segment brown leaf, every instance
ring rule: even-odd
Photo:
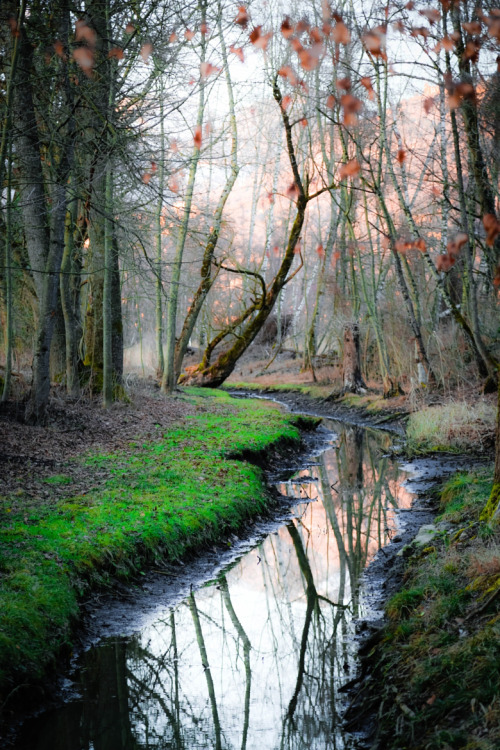
[[[371,79],[369,76],[365,76],[360,79],[360,82],[362,86],[366,89],[368,93],[368,97],[371,101],[375,99],[375,92],[372,85]]]
[[[234,21],[234,23],[240,26],[246,30],[249,20],[249,15],[247,10],[245,6],[239,6],[237,15]]]
[[[258,49],[266,50],[270,39],[272,36],[272,31],[265,34],[262,33],[262,26],[256,26],[252,31],[249,36],[251,43]]]
[[[286,39],[290,39],[293,35],[294,31],[294,27],[291,22],[290,17],[286,16],[281,25],[280,29],[282,34]]]
[[[115,47],[111,49],[110,49],[108,53],[108,58],[120,60],[124,58],[124,50],[120,47]]]
[[[345,77],[340,79],[336,82],[337,88],[342,89],[346,91],[350,90],[352,85],[349,77]]]
[[[439,10],[433,8],[429,9],[419,10],[419,14],[427,19],[431,25],[433,25],[438,22],[441,18],[441,14]]]
[[[216,73],[220,72],[221,68],[217,67],[206,61],[205,61],[200,64],[200,72],[202,80],[203,80]]]
[[[331,37],[334,43],[339,44],[345,45],[349,44],[351,40],[351,36],[349,30],[343,21],[338,21],[334,27],[331,32]]]
[[[468,242],[468,238],[467,234],[463,233],[457,233],[455,237],[449,240],[447,244],[447,249],[448,255],[455,257],[457,256],[464,245]]]
[[[366,50],[375,57],[379,57],[387,61],[387,55],[385,50],[386,40],[386,33],[384,27],[379,27],[371,31],[370,31],[363,35],[362,40]]]
[[[202,141],[202,130],[201,126],[197,125],[195,129],[193,138],[194,144],[197,149],[201,149]]]
[[[94,54],[92,50],[87,47],[77,47],[73,52],[73,57],[75,61],[86,75],[90,78],[92,75],[92,71],[94,64]]]
[[[348,177],[354,177],[358,175],[361,170],[361,166],[356,158],[351,158],[348,162],[341,165],[339,169],[339,175],[342,180]]]
[[[96,38],[96,32],[91,28],[87,24],[83,19],[76,20],[75,29],[75,37],[76,41],[80,42],[84,41],[93,48],[95,46]]]
[[[234,54],[239,58],[242,63],[244,62],[244,53],[243,48],[237,48],[232,45],[231,45],[229,49],[230,52]]]
[[[494,214],[486,214],[483,218],[483,224],[485,228],[487,235],[486,240],[486,244],[491,247],[495,244],[495,240],[500,233],[500,224]]]

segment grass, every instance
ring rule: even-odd
[[[479,452],[491,447],[495,433],[496,408],[494,404],[486,400],[481,400],[473,405],[463,402],[452,402],[438,406],[427,407],[411,414],[408,421],[407,432],[407,447],[408,453],[413,455],[439,451],[458,453],[474,451]]]
[[[135,444],[128,449],[113,454],[88,456],[84,461],[91,467],[106,467],[109,478],[103,490],[75,496],[26,500],[19,497],[0,497],[0,704],[18,685],[38,681],[54,663],[63,648],[70,649],[73,626],[78,617],[80,601],[93,589],[112,586],[116,579],[132,579],[157,561],[175,560],[227,538],[230,533],[241,530],[250,519],[265,510],[269,503],[260,468],[238,459],[243,453],[259,455],[285,441],[299,443],[300,437],[294,416],[282,414],[275,406],[256,401],[231,399],[226,393],[190,390],[181,397],[198,404],[210,399],[210,410],[186,418],[182,424],[167,431],[155,442]],[[56,475],[45,481],[45,486],[66,484],[66,475]]]
[[[458,748],[466,750],[496,750],[500,745],[500,596],[500,534],[479,519],[492,485],[492,472],[483,470],[472,474],[460,474],[446,483],[441,494],[441,520],[449,529],[434,545],[410,559],[404,587],[387,604],[388,621],[382,642],[375,652],[372,697],[377,706],[384,705],[379,718],[380,746],[392,750],[445,750]]]
[[[290,384],[284,383],[268,385],[252,382],[226,382],[221,386],[225,391],[242,390],[254,392],[274,393],[285,392],[295,392],[310,396],[313,398],[324,398],[330,394],[332,389],[332,385],[303,385],[294,383]]]

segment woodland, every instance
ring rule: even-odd
[[[40,676],[70,642],[71,628],[84,593],[109,584],[109,575],[128,580],[164,553],[174,559],[238,532],[267,503],[260,469],[234,460],[248,449],[261,457],[281,443],[296,453],[306,421],[253,404],[239,405],[218,387],[256,369],[272,374],[278,361],[293,362],[329,406],[371,393],[391,412],[403,405],[415,425],[424,408],[460,400],[466,410],[458,454],[478,451],[471,434],[472,403],[496,404],[500,362],[500,7],[497,0],[312,0],[308,2],[203,0],[2,0],[0,7],[0,426],[0,505],[4,545],[0,550],[0,603],[8,624],[0,634],[0,706],[27,680]],[[430,629],[411,645],[418,652],[431,634],[437,681],[453,673],[438,635],[448,628],[452,642],[464,622],[498,603],[500,559],[497,549],[500,512],[500,406],[482,459],[496,442],[494,476],[455,479],[447,498],[465,495],[465,510],[448,510],[464,539],[492,558],[467,567],[460,601],[426,619],[438,597],[433,555],[442,554],[447,596],[453,588],[448,548],[431,546],[411,593],[400,595],[393,643],[410,627]],[[489,621],[491,670],[478,676],[498,729],[498,619]],[[482,640],[456,679],[464,684],[470,664],[484,666]],[[407,644],[400,652],[400,693],[406,690]],[[436,694],[431,685],[423,707],[431,717]],[[464,710],[480,721],[468,694]],[[453,563],[458,571],[466,556],[458,548]]]
[[[274,347],[291,346],[314,376],[318,358],[343,359],[343,390],[358,391],[369,378],[389,396],[418,389],[496,389],[498,361],[498,307],[500,224],[498,220],[500,11],[492,2],[362,2],[283,4],[271,0],[239,6],[232,3],[88,0],[2,2],[1,45],[2,132],[0,161],[1,215],[2,402],[24,395],[23,420],[42,425],[50,408],[51,382],[71,398],[101,397],[104,407],[126,396],[123,367],[146,362],[167,395],[180,383],[220,386],[258,335],[270,337]],[[187,353],[194,349],[200,356],[185,369]]]
[[[3,112],[1,154],[3,262],[2,275],[3,401],[9,398],[15,372],[31,366],[32,378],[24,419],[35,424],[46,419],[51,381],[62,383],[71,397],[101,392],[104,406],[123,396],[124,352],[152,347],[156,374],[166,394],[179,382],[218,386],[272,315],[277,342],[290,335],[309,369],[317,355],[351,351],[362,330],[367,339],[363,369],[382,383],[386,396],[399,393],[403,381],[432,388],[482,378],[487,389],[496,387],[498,331],[497,299],[500,226],[497,217],[499,127],[497,54],[500,37],[500,12],[488,3],[440,2],[434,9],[417,3],[316,5],[291,9],[267,3],[236,7],[224,3],[25,2],[3,4],[2,45]],[[182,373],[185,353],[194,343],[202,353],[200,364]],[[360,369],[354,365],[344,387],[352,391],[364,385]]]

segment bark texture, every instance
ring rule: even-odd
[[[345,326],[343,340],[344,349],[343,354],[343,388],[345,393],[366,393],[366,385],[362,377],[360,359],[360,332],[358,323],[352,323]]]

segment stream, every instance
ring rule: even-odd
[[[226,554],[216,550],[205,560],[155,573],[129,601],[106,601],[89,615],[90,640],[74,660],[73,670],[61,686],[60,705],[24,722],[13,746],[17,750],[205,750],[326,750],[356,748],[356,736],[344,731],[338,718],[347,700],[337,689],[355,675],[359,626],[381,617],[377,607],[385,554],[376,552],[394,538],[401,542],[414,496],[409,471],[389,455],[393,437],[387,432],[326,420],[320,430],[320,441],[291,478],[274,477],[276,488],[290,500],[278,519],[262,522],[249,540],[234,540]],[[382,568],[370,578],[362,573],[376,555]],[[414,511],[423,513],[421,523],[427,522],[428,510]]]

